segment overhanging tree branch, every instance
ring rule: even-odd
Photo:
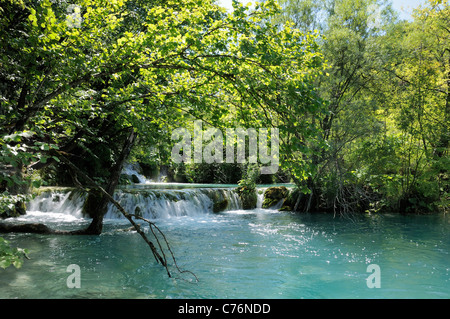
[[[169,277],[173,277],[169,269],[167,260],[162,246],[154,230],[155,228],[163,238],[163,239],[170,253],[176,269],[181,273],[189,273],[193,275],[198,282],[197,277],[192,272],[180,270],[176,262],[174,255],[166,238],[162,231],[156,226],[156,224],[144,218],[129,213],[103,188],[94,181],[75,165],[62,154],[56,150],[55,152],[59,159],[71,168],[91,185],[100,191],[122,214],[132,225],[137,232],[144,240],[150,248],[156,261],[161,263],[164,266]],[[151,231],[158,244],[160,251],[160,253],[151,240],[149,240],[144,232],[139,225],[133,219],[133,217],[140,219],[148,223]]]

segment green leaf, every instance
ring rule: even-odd
[[[32,181],[32,186],[35,188],[39,188],[41,185],[41,181],[35,180],[36,181]]]

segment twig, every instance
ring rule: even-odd
[[[176,269],[181,273],[190,273],[196,278],[196,282],[198,279],[196,275],[189,271],[182,271],[178,266],[175,259],[174,255],[166,238],[162,231],[152,222],[146,219],[127,212],[125,210],[110,194],[94,181],[58,151],[56,151],[58,154],[58,158],[79,174],[90,184],[94,187],[101,191],[102,194],[121,212],[124,217],[128,219],[138,233],[144,240],[150,248],[157,262],[160,262],[165,268],[169,277],[173,277],[172,276],[169,270],[167,260],[160,242],[153,230],[153,226],[163,237],[165,242],[174,262]],[[149,240],[141,228],[133,219],[133,217],[139,219],[143,220],[148,223],[153,234],[157,242],[161,252],[160,254],[153,243]]]
[[[192,272],[188,270],[181,270],[178,265],[176,259],[172,250],[167,240],[165,235],[157,225],[151,221],[147,219],[140,216],[138,216],[134,214],[130,214],[130,216],[134,217],[134,218],[142,220],[148,223],[150,227],[150,230],[154,236],[157,241],[158,245],[160,249],[163,254],[165,260],[166,260],[164,252],[162,247],[159,241],[157,236],[154,231],[153,229],[154,227],[163,238],[167,248],[169,251],[173,261],[175,267],[179,273],[188,273],[192,275],[195,279],[197,283],[199,281],[197,276]]]

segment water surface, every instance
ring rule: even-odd
[[[0,298],[286,298],[450,298],[449,217],[444,215],[409,216],[391,215],[366,215],[350,219],[336,218],[326,214],[299,214],[259,208],[249,211],[234,209],[217,214],[207,213],[179,216],[167,216],[154,220],[166,235],[181,268],[194,272],[200,282],[192,282],[193,277],[185,274],[172,273],[185,279],[168,278],[164,268],[156,263],[147,245],[137,233],[121,230],[130,226],[124,219],[111,218],[106,220],[103,234],[99,236],[66,236],[19,234],[3,234],[2,236],[17,246],[29,249],[31,259],[25,261],[21,269],[10,268],[0,271]],[[69,214],[35,211],[22,218],[26,221],[43,221],[50,226],[61,229],[79,229],[90,222],[75,213]],[[69,264],[80,265],[81,288],[68,288],[66,281],[70,274],[66,270]],[[368,288],[366,281],[369,275],[367,268],[371,263],[380,266],[381,288]]]

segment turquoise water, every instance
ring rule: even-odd
[[[130,226],[122,219],[107,219],[101,236],[62,236],[19,234],[3,234],[2,236],[17,246],[29,249],[31,259],[25,261],[21,269],[10,268],[0,271],[0,298],[285,298],[450,298],[450,218],[444,215],[410,216],[389,215],[361,216],[350,220],[323,214],[297,214],[264,209],[256,209],[251,211],[233,210],[216,214],[210,213],[191,216],[170,217],[155,220],[170,242],[180,268],[194,272],[200,281],[194,282],[189,274],[172,273],[185,279],[169,278],[162,266],[158,265],[141,237],[134,232],[120,231]],[[35,212],[26,217],[32,220],[47,220],[47,224],[56,228],[77,229],[90,222],[80,217],[56,218],[49,213]],[[67,288],[67,278],[72,274],[65,270],[72,263],[80,266],[80,288]],[[379,266],[380,288],[368,288],[366,279],[372,274],[366,270],[371,263]]]

